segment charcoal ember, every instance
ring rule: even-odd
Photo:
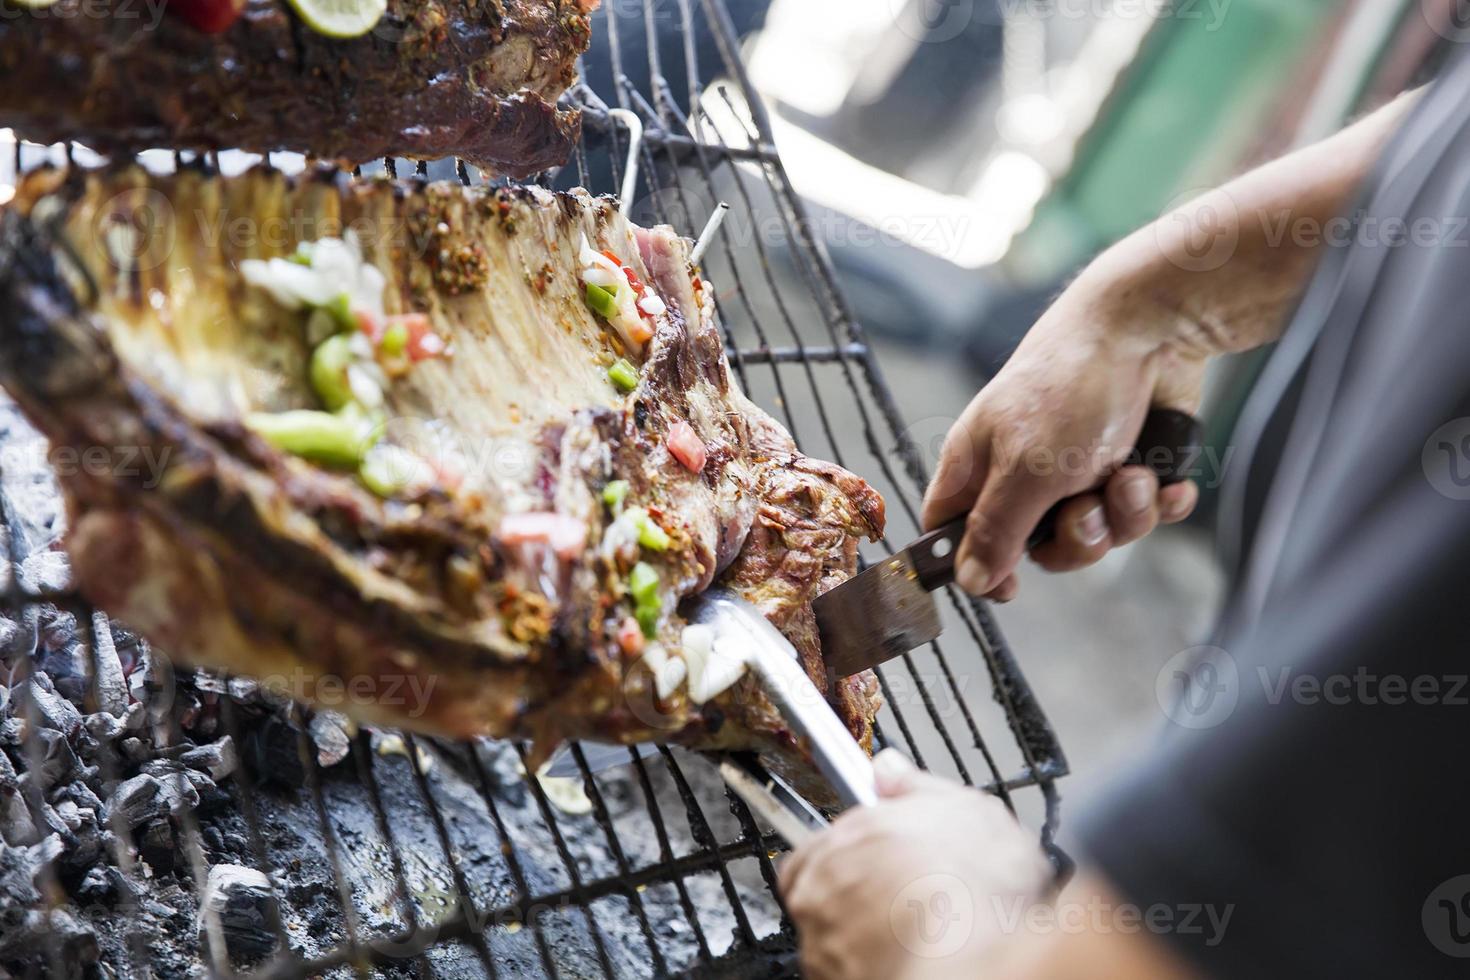
[[[61,852],[64,845],[59,837],[51,836],[37,843],[26,846],[14,846],[0,842],[0,957],[9,958],[23,956],[45,927],[44,914],[37,910],[42,898],[36,878]],[[32,921],[32,917],[39,917],[41,921]]]
[[[63,802],[71,802],[84,809],[90,808],[96,813],[102,812],[103,805],[100,799],[84,780],[75,780],[53,789],[50,795],[51,803],[58,805]]]
[[[94,751],[117,740],[128,729],[124,718],[104,711],[100,711],[84,716],[83,723],[86,732],[91,736]]]
[[[69,560],[64,552],[59,550],[46,550],[34,553],[23,560],[18,570],[17,579],[22,589],[38,595],[56,595],[67,591],[73,586]]]
[[[95,667],[95,691],[99,710],[108,714],[121,717],[128,709],[130,702],[127,681],[111,625],[106,615],[100,611],[94,613],[92,619],[93,650]]]
[[[189,768],[204,772],[215,781],[221,780],[233,774],[238,767],[239,759],[232,736],[227,735],[219,740],[189,749],[179,757],[179,761]]]
[[[37,642],[35,662],[50,682],[52,689],[75,705],[86,703],[90,672],[78,634],[76,616],[51,605],[39,606],[37,618]]]
[[[176,817],[197,807],[200,801],[200,796],[193,779],[198,778],[208,779],[202,774],[186,769],[181,763],[170,759],[155,759],[143,764],[141,774],[156,778],[160,786],[160,795],[169,813]]]
[[[216,916],[230,959],[238,961],[249,961],[265,956],[274,950],[276,943],[274,908],[270,882],[265,874],[252,868],[230,864],[217,864],[210,869],[200,907],[198,930],[201,943],[208,942],[209,919]]]
[[[327,710],[320,710],[315,713],[308,724],[308,731],[315,746],[319,765],[325,768],[334,766],[343,761],[350,752],[353,729],[352,722],[344,715],[338,712]]]
[[[66,737],[61,732],[50,729],[39,729],[29,734],[30,743],[23,758],[30,762],[32,776],[43,787],[50,788],[69,782],[76,778],[95,774],[83,772],[79,761]]]
[[[14,685],[11,710],[14,717],[41,727],[61,732],[69,738],[74,737],[82,725],[82,714],[71,701],[56,692],[49,676],[43,673],[37,673],[18,684]]]
[[[25,725],[21,718],[11,717],[0,723],[0,746],[20,747]]]
[[[12,648],[23,641],[26,628],[23,623],[4,615],[0,615],[0,656],[9,659],[16,653],[20,652]],[[0,568],[7,568],[9,564],[0,560]],[[3,532],[3,525],[0,525],[0,532]],[[2,544],[4,538],[0,538]]]
[[[30,810],[19,789],[11,791],[0,790],[0,837],[7,845],[20,846],[34,844],[41,840],[43,835],[34,822]]]
[[[132,667],[127,673],[127,684],[130,697],[135,701],[147,704],[152,701],[156,687],[154,676],[153,658],[151,648],[139,639],[132,647]]]
[[[280,717],[270,717],[246,735],[243,756],[259,779],[298,789],[305,784],[306,774],[298,748],[298,730]]]
[[[135,737],[123,738],[120,744],[120,749],[123,755],[127,760],[138,763],[145,761],[153,756],[152,746],[141,738]]]
[[[171,825],[167,819],[160,817],[154,819],[148,823],[138,838],[138,849],[140,857],[151,867],[156,874],[168,874],[174,870],[179,855]]]
[[[232,699],[242,704],[254,704],[260,700],[260,688],[257,682],[249,678],[237,677],[230,677],[227,682],[227,692]]]
[[[118,784],[106,801],[104,817],[110,823],[120,819],[128,829],[134,829],[167,812],[168,798],[159,779],[149,774],[141,773]]]
[[[55,812],[71,833],[72,838],[62,856],[61,861],[73,878],[89,869],[103,856],[107,838],[97,819],[97,811],[90,808],[81,807],[70,801],[63,801],[54,807]]]
[[[27,606],[19,619],[6,619],[7,626],[3,632],[4,642],[0,647],[0,658],[14,663],[33,658],[39,646],[38,620],[40,615],[36,606]]]
[[[114,879],[108,872],[114,870],[100,865],[95,865],[87,871],[72,892],[79,901],[90,903],[101,903],[110,900],[116,893]]]
[[[0,749],[0,793],[7,790],[14,791],[18,785],[18,775],[16,767],[6,752]]]

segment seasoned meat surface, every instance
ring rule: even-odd
[[[519,177],[563,163],[580,129],[576,111],[556,109],[557,99],[575,79],[575,60],[588,44],[590,0],[388,0],[387,14],[374,30],[357,39],[337,40],[318,34],[300,20],[283,0],[246,0],[242,16],[221,35],[205,34],[156,4],[132,0],[61,0],[49,8],[8,7],[0,21],[0,123],[27,139],[44,143],[71,139],[104,151],[148,148],[287,150],[352,164],[390,155],[429,158],[457,155],[480,167]]]
[[[880,700],[871,674],[828,684],[811,609],[815,596],[854,573],[859,539],[882,533],[883,500],[857,476],[798,453],[789,435],[736,387],[725,359],[710,287],[688,261],[690,243],[665,227],[633,227],[611,199],[522,188],[493,189],[308,175],[294,180],[263,168],[232,179],[191,172],[156,177],[132,168],[102,173],[44,171],[23,182],[0,227],[0,380],[54,445],[75,453],[135,451],[160,466],[60,468],[71,511],[68,547],[83,591],[174,656],[281,681],[309,700],[323,680],[367,679],[368,695],[348,708],[364,718],[446,734],[532,737],[541,757],[565,737],[759,751],[787,772],[801,771],[805,752],[749,674],[700,696],[713,677],[678,611],[679,600],[719,581],[750,600],[794,643],[803,665],[865,747]],[[350,236],[382,285],[383,316],[417,324],[446,343],[445,354],[417,361],[383,385],[379,444],[430,462],[431,481],[384,497],[350,469],[301,458],[261,435],[259,421],[320,409],[311,334],[323,311],[290,310],[241,269],[337,236]],[[611,256],[645,292],[646,345],[629,341],[588,302],[589,254]],[[636,373],[629,387],[609,380],[619,359]],[[421,699],[381,697],[395,677],[395,692],[426,691]],[[247,220],[222,227],[222,213]]]

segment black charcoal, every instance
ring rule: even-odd
[[[308,731],[316,748],[318,763],[324,768],[335,766],[346,758],[350,750],[353,727],[351,722],[344,714],[326,709],[314,713],[308,725]]]
[[[180,761],[186,766],[204,772],[214,780],[221,780],[233,774],[238,766],[239,762],[233,739],[227,735],[219,740],[189,749],[180,756]]]
[[[93,657],[96,668],[95,685],[98,709],[111,715],[120,716],[126,712],[130,703],[127,682],[108,618],[102,612],[95,612],[92,617]]]
[[[168,799],[159,780],[152,775],[140,774],[120,783],[106,801],[105,819],[112,821],[120,818],[127,827],[135,828],[167,811]]]
[[[198,929],[201,942],[207,942],[210,917],[216,917],[229,957],[236,960],[253,960],[270,953],[276,946],[271,885],[265,874],[252,868],[230,864],[218,864],[210,869],[200,907]]]

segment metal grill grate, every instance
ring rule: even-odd
[[[110,808],[110,859],[119,871],[110,916],[78,912],[72,883],[47,862],[38,875],[46,944],[39,970],[60,977],[79,971],[67,941],[70,920],[80,917],[99,933],[102,959],[112,976],[182,973],[192,956],[221,976],[299,977],[368,972],[446,976],[786,975],[794,970],[794,940],[775,897],[773,856],[782,846],[721,783],[703,758],[668,749],[594,776],[577,748],[589,814],[565,813],[537,780],[524,778],[525,746],[498,743],[452,744],[384,732],[356,732],[341,763],[325,765],[302,708],[262,710],[231,680],[172,668],[154,650],[141,727],[161,759],[182,742],[180,700],[217,705],[219,729],[238,746],[289,745],[285,755],[254,755],[218,788],[229,798],[206,814],[185,806],[175,815],[186,906],[198,907],[212,866],[222,853],[270,874],[264,926],[277,942],[273,956],[245,965],[227,956],[226,923],[215,913],[172,924],[154,908],[160,881],[143,861],[121,807]],[[584,107],[584,140],[570,166],[540,182],[605,190],[619,187],[627,140],[610,108],[631,109],[644,122],[640,192],[633,216],[693,232],[721,199],[733,208],[705,259],[737,377],[757,401],[773,407],[809,455],[833,460],[869,478],[888,500],[893,541],[917,532],[915,504],[926,474],[864,336],[834,281],[829,261],[774,149],[769,124],[740,62],[732,23],[720,0],[649,1],[629,17],[626,2],[597,17],[590,60],[605,59],[613,84],[600,94],[584,83],[569,96]],[[1051,844],[1064,757],[985,606],[950,594],[945,639],[884,668],[879,740],[934,768],[1000,795]],[[0,571],[5,615],[35,631],[41,618],[70,615],[86,662],[86,710],[98,711],[104,679],[97,648],[114,643],[112,625],[66,588],[36,588],[20,570],[31,555],[14,505],[17,479],[32,480],[6,455],[0,477],[0,532],[14,560]],[[27,736],[20,744],[29,777],[18,788],[37,828],[45,825],[48,793],[43,743]],[[13,658],[10,714],[33,732],[41,721],[27,655]],[[136,769],[136,762],[102,738],[98,765],[107,786]],[[480,182],[464,164],[443,160],[415,171]],[[73,149],[17,146],[16,169]],[[630,79],[629,40],[646,50],[646,84]],[[713,85],[701,73],[701,47],[713,52]],[[681,38],[675,60],[659,47],[664,36]],[[26,438],[10,425],[5,447]],[[172,959],[159,955],[168,943],[183,951]],[[893,552],[885,540],[868,557]]]

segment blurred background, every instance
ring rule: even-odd
[[[1454,0],[729,0],[753,86],[764,98],[783,163],[839,273],[841,285],[873,343],[905,424],[931,468],[944,432],[976,390],[997,370],[1051,299],[1096,252],[1187,198],[1265,160],[1328,135],[1354,117],[1433,77],[1454,33]],[[1169,658],[1207,640],[1225,580],[1212,532],[1216,486],[1207,486],[1200,510],[1187,526],[1165,530],[1082,573],[1053,577],[1027,567],[1020,599],[995,613],[1071,761],[1068,795],[1101,778],[1163,719],[1155,682]],[[585,68],[591,89],[611,92],[615,74],[641,89],[649,73],[644,29],[652,18],[665,72],[690,57],[706,68],[720,61],[709,37],[681,37],[676,0],[645,5],[608,0],[601,16],[622,41],[617,65],[594,46]],[[1237,412],[1265,355],[1261,352],[1216,365],[1204,413],[1216,451],[1227,453]],[[668,91],[684,112],[697,98],[723,139],[751,128],[717,81],[702,92]],[[756,228],[778,276],[790,276],[782,235]],[[789,392],[753,392],[781,404]],[[705,211],[685,218],[697,228]]]

